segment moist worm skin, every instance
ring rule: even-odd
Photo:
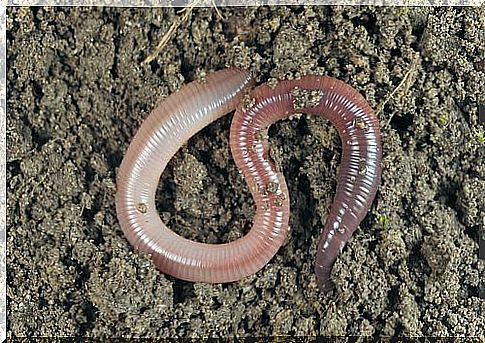
[[[363,97],[352,87],[331,77],[309,75],[298,79],[278,82],[274,87],[263,85],[257,88],[252,92],[246,109],[240,106],[233,119],[231,129],[231,147],[236,165],[242,170],[257,205],[266,209],[268,213],[284,208],[285,214],[288,199],[287,186],[283,176],[269,156],[268,129],[271,124],[296,112],[321,116],[329,120],[338,130],[343,146],[335,198],[319,241],[315,266],[318,287],[325,292],[331,289],[333,284],[330,279],[331,269],[338,255],[369,209],[375,196],[381,174],[380,162],[382,154],[379,124],[378,120]]]
[[[288,226],[284,219],[288,217],[288,205],[283,216],[281,208],[270,214],[260,212],[256,214],[253,226],[249,233],[243,237],[230,243],[214,245],[191,241],[176,234],[161,221],[155,206],[155,196],[160,177],[168,162],[182,145],[194,134],[215,120],[234,109],[239,102],[245,90],[253,85],[253,80],[247,71],[231,68],[206,75],[205,82],[192,82],[168,97],[155,108],[141,126],[132,141],[122,162],[117,175],[117,191],[115,199],[118,218],[122,229],[129,242],[138,250],[149,253],[157,268],[166,273],[181,279],[214,283],[234,281],[255,273],[269,261],[280,247],[287,233]]]
[[[166,273],[184,280],[214,283],[236,281],[257,272],[276,254],[288,233],[289,197],[284,177],[270,157],[267,130],[272,123],[295,112],[320,115],[330,120],[337,128],[343,143],[342,159],[337,184],[337,193],[319,243],[315,268],[320,289],[327,290],[330,286],[330,270],[337,256],[370,207],[380,180],[380,166],[381,152],[378,122],[367,103],[357,91],[340,81],[324,76],[306,76],[298,80],[282,81],[272,88],[266,85],[258,87],[242,102],[243,94],[255,83],[248,72],[235,67],[208,74],[203,82],[194,81],[168,97],[153,110],[135,135],[121,164],[117,177],[116,209],[121,228],[129,241],[138,250],[149,253],[157,268]],[[256,204],[253,226],[248,234],[233,242],[222,244],[208,244],[191,241],[174,233],[161,221],[155,206],[155,195],[160,177],[169,161],[180,147],[194,134],[215,120],[234,109],[240,103],[231,125],[230,144],[236,165],[243,173]]]

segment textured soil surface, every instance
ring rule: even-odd
[[[485,301],[478,296],[485,269],[478,259],[478,233],[484,224],[485,142],[478,121],[478,102],[485,102],[485,8],[264,7],[260,8],[220,8],[221,18],[214,9],[195,9],[152,63],[142,64],[174,22],[184,15],[172,9],[72,8],[9,8],[7,22],[7,128],[8,336],[120,336],[206,337],[288,335],[431,336],[485,336]],[[179,281],[156,270],[147,256],[137,253],[125,239],[117,221],[114,202],[116,171],[134,133],[156,103],[204,71],[221,69],[228,64],[250,68],[259,83],[311,73],[325,74],[344,80],[359,90],[378,113],[382,127],[384,156],[382,183],[372,208],[339,257],[332,272],[337,289],[325,296],[317,291],[313,267],[316,245],[333,197],[341,149],[336,129],[320,118],[301,116],[275,124],[269,134],[289,186],[291,201],[290,236],[275,258],[255,275],[236,283],[211,285]],[[198,133],[174,156],[159,185],[158,208],[161,216],[176,232],[195,240],[213,243],[235,240],[249,230],[254,211],[252,198],[233,162],[228,144],[230,114]]]

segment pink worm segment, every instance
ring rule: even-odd
[[[307,76],[297,80],[279,82],[275,88],[263,85],[253,91],[246,109],[240,105],[232,121],[230,143],[235,162],[243,172],[257,207],[253,225],[249,233],[236,241],[215,245],[191,241],[178,235],[166,227],[159,217],[155,205],[155,195],[159,179],[169,161],[180,147],[193,135],[207,125],[235,108],[240,102],[244,94],[254,83],[248,72],[234,67],[207,75],[203,83],[194,81],[168,97],[155,108],[141,126],[130,145],[117,175],[116,205],[119,222],[126,237],[137,250],[149,253],[156,266],[163,272],[184,280],[214,283],[235,281],[255,273],[268,263],[283,243],[288,231],[289,207],[289,195],[284,177],[270,157],[266,131],[272,123],[296,112],[321,115],[331,121],[337,128],[344,145],[335,199],[320,240],[315,268],[319,287],[324,290],[330,287],[330,270],[337,256],[370,207],[380,180],[380,167],[381,151],[378,121],[361,95],[351,87],[335,79],[321,76]],[[317,90],[317,103],[295,108],[298,88],[305,92]]]
[[[380,182],[381,172],[380,162],[382,157],[380,132],[378,120],[365,100],[355,89],[341,81],[327,76],[308,75],[298,79],[286,81],[279,81],[275,87],[264,85],[258,87],[251,94],[251,106],[246,110],[239,108],[234,116],[231,127],[231,146],[236,165],[242,170],[256,203],[272,210],[279,207],[282,198],[288,198],[286,181],[269,156],[269,144],[267,138],[268,128],[275,122],[291,115],[296,112],[321,116],[329,120],[338,130],[343,146],[335,198],[321,236],[317,251],[315,269],[318,287],[324,291],[331,289],[333,285],[330,279],[331,268],[345,244],[369,210]],[[278,192],[269,192],[269,187]]]

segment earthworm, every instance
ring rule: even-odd
[[[365,216],[374,198],[380,179],[381,142],[378,121],[364,98],[352,87],[331,77],[311,75],[270,85],[262,85],[248,93],[254,82],[248,72],[237,68],[230,68],[209,74],[203,82],[197,81],[191,82],[161,102],[142,124],[132,141],[118,171],[117,180],[116,207],[120,225],[126,237],[136,249],[150,254],[155,265],[163,272],[184,280],[214,283],[235,281],[255,273],[266,265],[279,249],[288,233],[289,209],[289,194],[283,174],[270,155],[267,131],[271,124],[296,112],[320,115],[336,126],[343,144],[336,194],[319,242],[315,267],[318,287],[325,291],[331,288],[330,273],[336,258],[351,235]],[[189,240],[178,235],[165,226],[158,215],[155,205],[155,195],[160,176],[176,151],[194,134],[213,121],[236,108],[230,131],[230,146],[236,166],[241,170],[256,204],[256,209],[251,230],[243,237],[231,242],[222,244],[206,244]]]
[[[231,147],[236,165],[242,170],[256,202],[267,208],[279,207],[284,199],[288,197],[285,179],[270,157],[267,136],[268,129],[271,124],[296,112],[313,115],[319,115],[329,120],[338,130],[343,146],[335,197],[318,244],[315,268],[318,287],[325,292],[333,287],[330,278],[331,269],[338,255],[369,209],[375,196],[381,175],[380,161],[382,153],[378,120],[365,100],[355,89],[343,82],[327,76],[308,75],[294,80],[280,81],[275,85],[263,85],[256,88],[246,100],[247,104],[237,110],[231,125]]]

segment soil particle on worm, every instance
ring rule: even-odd
[[[8,336],[209,337],[286,335],[441,336],[485,337],[485,301],[478,296],[485,271],[478,259],[478,231],[484,230],[485,152],[478,120],[478,103],[485,102],[485,71],[477,67],[485,59],[484,31],[485,8],[420,8],[279,6],[252,8],[220,8],[222,19],[213,8],[195,9],[152,63],[142,64],[179,15],[174,9],[86,8],[7,8],[7,83],[8,105],[7,128]],[[291,200],[290,237],[270,263],[255,275],[231,284],[206,285],[177,280],[157,272],[148,257],[135,251],[124,238],[116,219],[114,199],[117,168],[137,128],[157,102],[206,71],[220,69],[229,64],[250,69],[258,81],[293,78],[310,73],[334,76],[358,88],[378,114],[382,126],[384,155],[382,182],[373,207],[338,258],[333,271],[336,288],[332,294],[318,294],[313,268],[316,246],[335,191],[341,148],[336,129],[318,117],[297,116],[270,127],[271,156],[286,175]],[[196,134],[173,158],[161,179],[156,206],[167,225],[183,236],[208,243],[219,243],[237,239],[250,229],[254,211],[252,198],[230,155],[228,140],[231,114]]]

